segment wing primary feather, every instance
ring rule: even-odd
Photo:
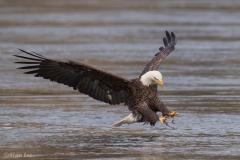
[[[39,68],[40,65],[35,65],[37,66],[30,66],[20,67],[16,69],[32,69]]]
[[[13,63],[26,64],[40,64],[40,62],[15,62]]]
[[[41,71],[43,71],[47,73],[48,72],[53,72],[61,70],[62,70],[64,69],[57,66],[51,66],[53,67],[49,66],[40,66],[39,69],[40,67]]]
[[[42,77],[39,73],[37,74],[35,74],[34,77]]]
[[[45,58],[39,56],[28,52],[21,49],[18,49],[21,51],[32,56],[39,58],[44,60]]]
[[[175,45],[176,45],[177,41],[175,34],[172,32],[171,31],[172,40]]]
[[[171,36],[167,30],[166,33],[167,39],[169,44],[171,44]]]
[[[32,74],[39,73],[39,69],[35,70],[29,71],[28,72],[24,72],[24,74]]]
[[[47,58],[33,51],[31,52],[33,53],[45,59]]]
[[[164,46],[167,47],[168,46],[168,42],[165,36],[163,39]]]
[[[13,55],[20,58],[32,60],[37,61],[42,61],[42,59],[38,59],[26,57],[17,55]]]

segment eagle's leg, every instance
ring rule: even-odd
[[[170,115],[171,111],[169,110],[168,109],[162,102],[162,105],[159,107],[162,107],[158,109],[162,112],[162,116],[164,117],[158,119],[162,122],[161,123],[168,125],[166,126],[169,126],[167,122],[166,121],[167,119]]]
[[[163,103],[163,105],[160,111],[162,112],[163,117],[166,117],[164,116],[169,117],[170,117],[172,121],[173,124],[174,122],[174,117],[180,114],[176,111],[172,111],[174,112],[170,111]],[[161,119],[160,121],[162,122]]]
[[[176,111],[172,111],[174,112],[170,112],[169,115],[171,119],[173,124],[174,124],[174,116],[176,116],[180,114]]]
[[[156,111],[158,111],[162,112],[162,116],[164,117],[160,118],[159,117],[159,121],[163,122],[162,123],[167,125],[168,127],[168,123],[166,121],[168,117],[170,117],[172,121],[173,124],[174,122],[174,116],[177,116],[178,114],[178,112],[174,111],[173,112],[168,109],[162,101],[161,102],[158,98],[156,99],[155,100],[157,105],[153,104],[154,107],[152,108]]]
[[[142,116],[138,116],[141,118],[138,118],[138,122],[141,122],[150,123],[150,125],[154,126],[157,121],[159,121],[159,116],[155,113],[157,112],[155,112],[148,107],[146,106],[142,106],[137,108],[137,113]]]

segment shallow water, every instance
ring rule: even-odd
[[[240,14],[240,1],[190,1],[186,0],[174,1],[124,1],[118,2],[93,0],[89,1],[70,1],[52,0],[35,2],[10,0],[11,1],[1,1],[0,14],[0,123],[0,159],[6,158],[27,157],[34,159],[147,159],[240,159],[240,129],[239,125],[240,99],[240,21],[238,21]],[[159,89],[159,98],[172,110],[177,110],[180,114],[175,120],[175,124],[170,124],[173,128],[157,123],[155,127],[140,124],[125,125],[118,128],[110,126],[130,113],[126,106],[121,105],[111,106],[92,99],[75,91],[68,87],[28,75],[23,75],[21,70],[16,70],[20,65],[12,63],[18,59],[12,56],[16,54],[21,54],[18,48],[39,53],[50,58],[61,60],[69,59],[91,64],[128,78],[137,78],[145,66],[158,50],[161,45],[165,30],[174,31],[178,39],[178,43],[174,52],[170,54],[160,67],[165,87]]]

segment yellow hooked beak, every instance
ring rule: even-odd
[[[162,79],[160,80],[156,80],[156,81],[162,88],[164,85]]]

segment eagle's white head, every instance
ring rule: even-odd
[[[164,84],[163,83],[162,78],[162,74],[158,71],[149,71],[145,73],[145,74],[141,76],[140,80],[144,86],[148,86],[152,84],[159,84],[162,88]]]

